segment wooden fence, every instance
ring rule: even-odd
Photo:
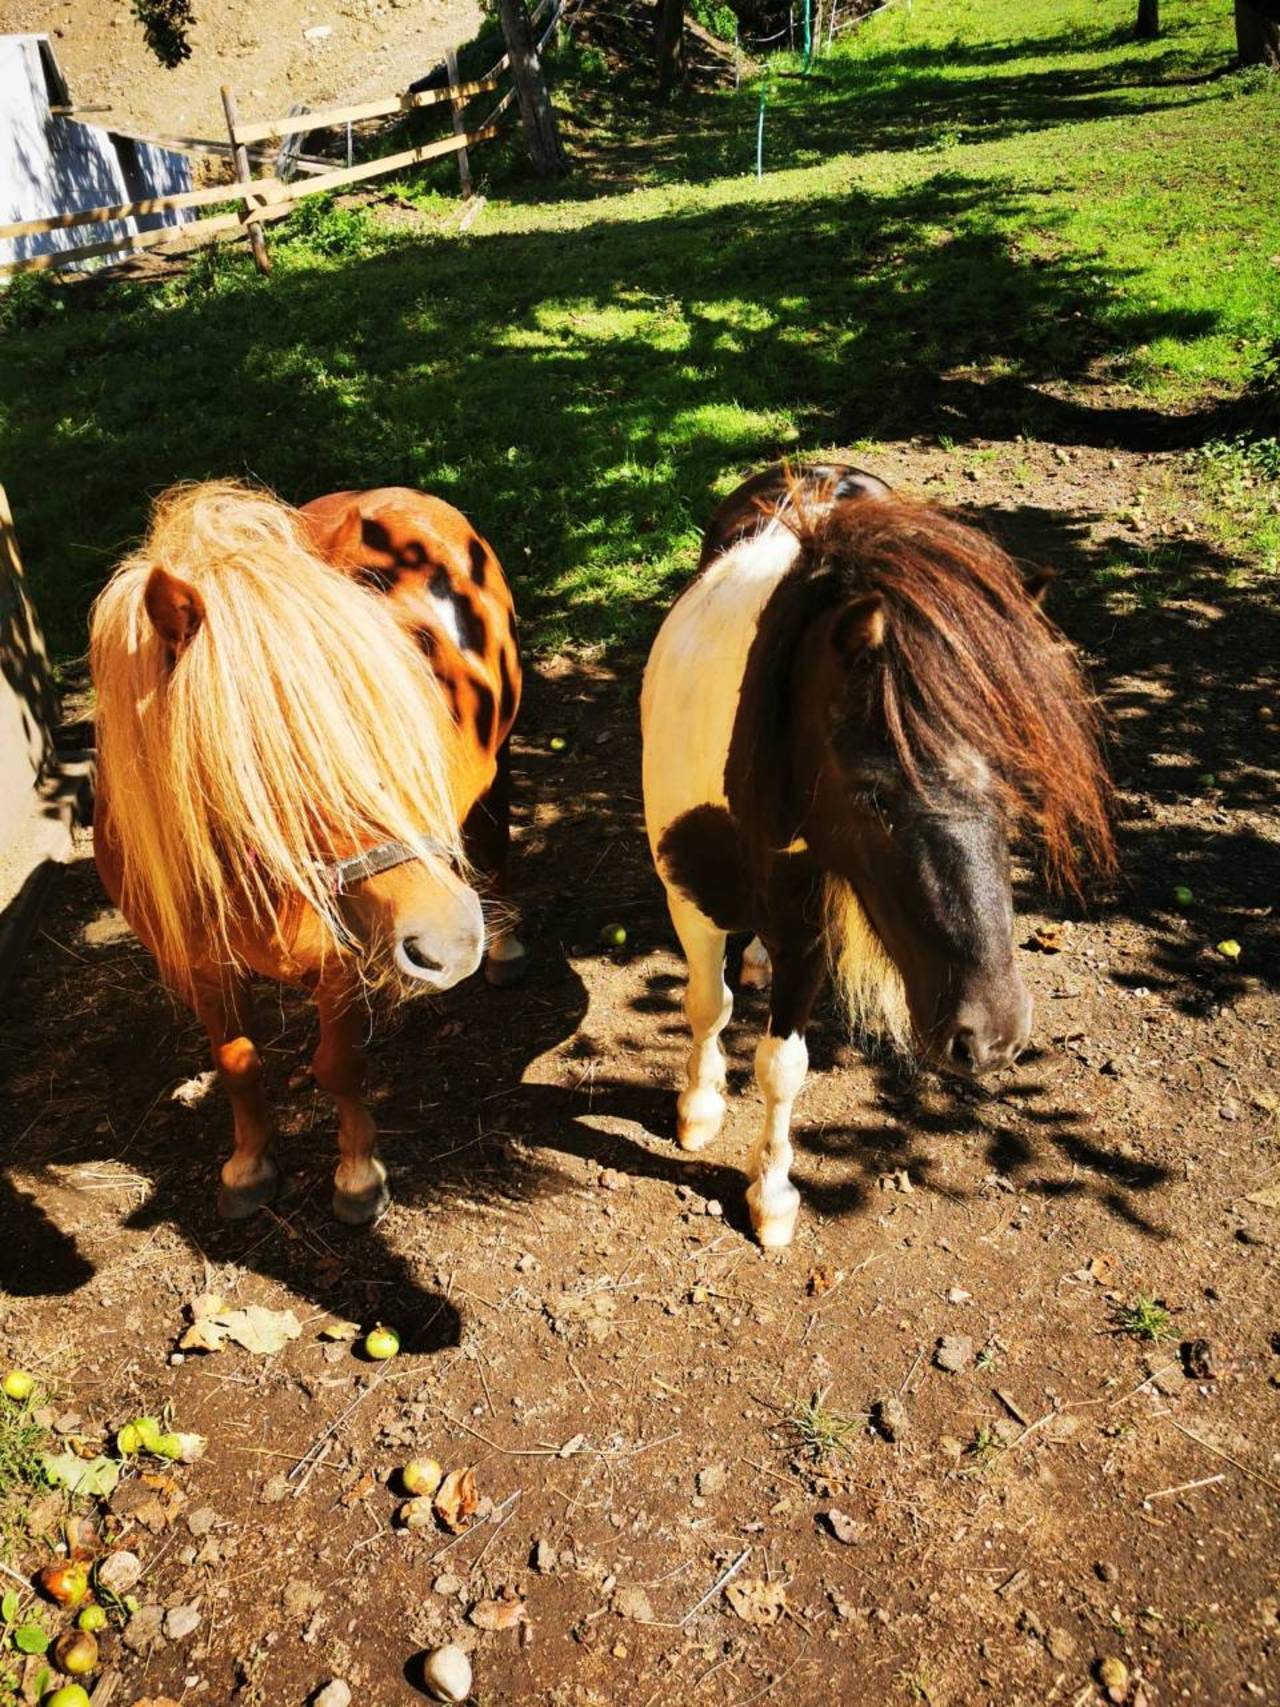
[[[200,219],[0,263],[0,276],[43,270],[61,270],[88,259],[173,245],[196,246],[223,238],[249,236],[260,270],[269,270],[263,227],[287,217],[302,197],[341,189],[445,155],[457,154],[463,195],[471,195],[469,149],[501,134],[500,120],[515,98],[515,86],[509,87],[483,121],[467,130],[465,108],[476,96],[497,90],[510,68],[510,54],[505,54],[480,78],[462,83],[455,51],[449,50],[444,60],[447,81],[441,87],[412,90],[383,98],[259,120],[240,121],[233,90],[222,89],[231,158],[238,180],[139,201],[89,208],[0,225],[0,240],[175,211],[240,203],[239,211],[222,211]],[[286,181],[274,172],[252,176],[249,148],[258,144],[284,144],[308,133],[396,116],[442,104],[450,106],[453,134],[363,162],[318,169],[312,160],[306,178]],[[561,18],[562,0],[541,0],[530,17],[535,27],[547,20],[536,41],[541,50]]]

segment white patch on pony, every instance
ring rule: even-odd
[[[431,594],[431,602],[438,614],[441,626],[459,650],[465,650],[465,644],[458,605],[451,594]]]
[[[824,932],[831,977],[852,1029],[884,1038],[906,1058],[912,1055],[912,1027],[905,987],[900,972],[888,954],[853,888],[845,880],[828,873],[824,879],[823,902]]]
[[[799,1195],[788,1179],[793,1159],[790,1132],[793,1104],[804,1082],[808,1066],[808,1051],[802,1034],[793,1033],[783,1038],[769,1034],[760,1039],[755,1056],[756,1079],[765,1100],[764,1125],[748,1166],[753,1179],[746,1196],[753,1227],[760,1244],[767,1249],[786,1247],[792,1240],[799,1207]]]
[[[641,698],[646,826],[654,853],[665,829],[685,812],[704,805],[726,806],[724,773],[749,652],[763,608],[798,556],[800,545],[792,531],[772,521],[716,559],[672,607],[657,636],[647,664]]]

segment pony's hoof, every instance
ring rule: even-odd
[[[486,956],[483,969],[486,982],[493,988],[511,988],[521,983],[525,978],[528,967],[528,953],[520,947],[517,953],[498,956],[491,954]]]
[[[758,1241],[763,1249],[774,1250],[788,1247],[793,1242],[799,1207],[799,1194],[792,1188],[772,1194],[766,1199],[757,1184],[748,1189],[747,1200],[752,1226]]]
[[[220,1184],[217,1199],[217,1211],[222,1220],[235,1221],[247,1219],[274,1199],[280,1187],[280,1175],[275,1163],[268,1158],[264,1158],[258,1178],[250,1184],[231,1186],[224,1182]]]
[[[684,1151],[698,1151],[704,1149],[718,1136],[726,1110],[725,1100],[718,1090],[704,1088],[683,1093],[678,1102],[677,1141]]]
[[[332,1200],[332,1211],[337,1220],[348,1226],[368,1226],[376,1223],[384,1216],[390,1206],[391,1196],[384,1172],[379,1166],[378,1176],[370,1185],[359,1191],[345,1191],[339,1187],[335,1189]]]

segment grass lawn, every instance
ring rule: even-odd
[[[490,202],[470,235],[444,231],[430,176],[419,187],[420,217],[310,207],[273,238],[276,273],[261,281],[239,251],[212,251],[176,282],[96,291],[25,289],[0,297],[0,462],[51,646],[64,669],[83,652],[86,605],[143,521],[149,495],[176,479],[236,474],[259,478],[297,502],[332,488],[403,483],[431,488],[472,514],[509,567],[534,645],[638,643],[689,569],[710,501],[745,468],[781,452],[926,435],[958,445],[978,434],[1135,443],[1165,413],[1188,448],[1220,432],[1280,325],[1280,78],[1233,72],[1230,6],[1166,0],[1159,43],[1129,41],[1132,5],[1081,0],[918,0],[886,9],[820,63],[823,83],[768,76],[764,179],[753,178],[758,85],[651,110],[588,48],[562,54],[559,95],[584,166],[545,200],[494,150],[475,155]]]

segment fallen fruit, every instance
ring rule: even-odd
[[[1217,951],[1225,957],[1233,961],[1240,959],[1242,951],[1240,943],[1235,939],[1228,939],[1218,942]]]
[[[472,1667],[467,1655],[458,1645],[448,1644],[429,1651],[423,1659],[423,1677],[428,1693],[437,1701],[460,1703],[466,1700],[472,1689]]]
[[[19,1402],[28,1398],[35,1387],[35,1378],[29,1373],[20,1369],[10,1369],[4,1376],[0,1386],[7,1397]]]
[[[1216,786],[1217,780],[1215,773],[1211,772],[1204,772],[1199,775],[1197,779],[1199,785],[1203,788],[1210,789]]]
[[[454,1534],[459,1533],[469,1526],[478,1504],[478,1493],[474,1469],[466,1467],[452,1472],[444,1479],[434,1498],[434,1510],[441,1523]]]
[[[93,1671],[99,1663],[98,1643],[91,1633],[81,1629],[65,1631],[56,1641],[53,1648],[54,1662],[60,1670],[72,1676],[83,1676]]]
[[[624,926],[615,923],[606,925],[601,932],[601,940],[608,947],[619,948],[625,945],[627,938],[627,933]]]
[[[1184,908],[1194,904],[1194,893],[1187,885],[1177,885],[1173,891],[1173,897],[1176,905]]]
[[[83,1562],[75,1561],[50,1565],[41,1570],[38,1577],[39,1586],[46,1596],[60,1606],[75,1608],[86,1598],[88,1591],[88,1570]]]
[[[1115,1657],[1105,1657],[1098,1663],[1097,1672],[1098,1680],[1113,1699],[1120,1702],[1127,1691],[1129,1682],[1129,1671],[1124,1661]]]
[[[394,1357],[400,1349],[400,1339],[395,1331],[380,1324],[374,1327],[365,1338],[364,1349],[367,1356],[376,1361],[383,1361]]]
[[[443,1480],[443,1469],[439,1462],[430,1458],[411,1458],[401,1470],[401,1480],[408,1493],[413,1496],[433,1496]]]
[[[94,1603],[83,1608],[77,1617],[77,1623],[80,1629],[91,1633],[99,1631],[105,1628],[108,1622],[107,1614],[104,1608]]]
[[[402,1526],[409,1529],[422,1529],[434,1527],[434,1510],[432,1497],[423,1495],[412,1498],[402,1504],[397,1513],[397,1519]]]
[[[207,1446],[207,1439],[199,1433],[171,1431],[159,1436],[152,1450],[158,1456],[171,1461],[191,1463],[204,1456]]]
[[[85,1689],[80,1684],[69,1684],[58,1688],[44,1698],[44,1707],[90,1707],[90,1699]]]
[[[566,750],[568,745],[567,739],[563,736],[559,735],[553,735],[549,740],[548,744],[551,751],[556,752],[562,752]]]

